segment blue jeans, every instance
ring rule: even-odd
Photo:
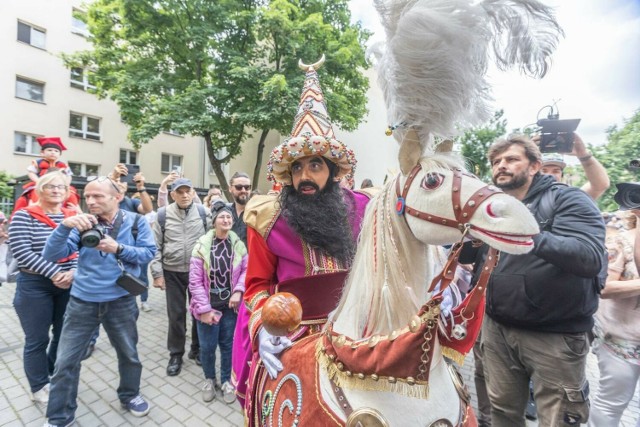
[[[23,358],[25,373],[32,392],[37,392],[49,382],[49,375],[53,373],[58,345],[62,328],[64,314],[69,298],[70,289],[61,289],[55,286],[51,280],[41,275],[20,272],[17,278],[17,286],[13,303],[25,335],[25,342]],[[51,340],[49,334],[51,328],[53,333]]]
[[[148,286],[149,285],[148,274],[148,263],[140,265],[141,271],[140,276],[137,277],[142,281]],[[98,326],[95,331],[90,340],[90,345],[96,345],[97,340],[99,337],[99,333],[100,331]],[[148,290],[143,292],[140,296],[141,298],[141,302],[146,302],[148,299]]]
[[[50,423],[56,425],[66,425],[73,420],[77,406],[76,402],[81,364],[81,360],[93,333],[101,323],[117,353],[120,382],[117,391],[119,400],[123,403],[127,403],[139,394],[142,365],[138,358],[137,349],[138,336],[136,322],[139,314],[135,297],[127,296],[112,301],[101,303],[86,302],[72,296],[67,307],[59,345],[59,353],[51,383],[51,387],[47,415]]]
[[[227,308],[221,310],[223,314],[218,324],[210,325],[197,321],[197,329],[200,345],[200,357],[204,373],[206,379],[211,379],[215,380],[216,376],[215,367],[216,356],[215,354],[217,346],[220,345],[221,361],[221,383],[230,381],[231,373],[232,354],[233,340],[237,315],[234,310]]]
[[[148,267],[149,263],[145,263],[147,264],[141,264],[140,267],[140,274],[137,278],[144,282],[147,286],[149,285],[148,272]],[[148,299],[149,291],[147,290],[140,295],[141,301],[142,302],[146,302]]]

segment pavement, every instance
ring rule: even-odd
[[[181,375],[168,378],[165,373],[168,357],[166,346],[167,319],[164,293],[157,289],[151,289],[149,301],[154,310],[140,313],[138,324],[140,338],[138,348],[140,358],[143,364],[141,392],[150,403],[152,409],[147,417],[137,418],[121,409],[116,393],[118,378],[116,355],[103,329],[92,357],[83,362],[80,379],[75,426],[85,427],[102,426],[162,426],[167,427],[188,425],[192,427],[203,426],[227,427],[243,425],[243,417],[238,403],[227,405],[220,398],[208,403],[202,402],[200,388],[203,378],[201,367],[185,357]],[[0,427],[42,426],[45,421],[45,408],[41,408],[32,403],[28,385],[23,369],[22,354],[24,335],[12,304],[16,284],[3,284],[0,288],[0,379]],[[634,427],[640,415],[637,389],[636,394],[626,411],[620,425],[624,427]],[[469,354],[461,372],[472,396],[476,408],[476,396],[473,378],[473,359]],[[590,354],[588,361],[588,376],[593,394],[597,389],[598,368],[595,356]],[[527,427],[535,427],[537,423],[528,421]]]

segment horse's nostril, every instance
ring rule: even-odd
[[[487,214],[491,217],[496,218],[500,215],[500,208],[499,203],[492,202],[487,204],[486,209]]]

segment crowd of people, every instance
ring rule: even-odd
[[[340,292],[354,256],[364,212],[375,188],[370,180],[363,180],[360,190],[353,190],[354,154],[334,137],[331,124],[319,119],[327,116],[315,70],[307,71],[305,91],[314,91],[314,96],[303,95],[293,132],[271,155],[268,174],[276,190],[252,200],[251,178],[243,172],[234,173],[229,182],[230,204],[223,200],[222,190],[213,187],[201,202],[191,180],[174,171],[164,178],[158,192],[156,213],[142,173],[133,176],[136,193],[127,197],[127,167],[118,163],[110,174],[88,180],[83,192],[87,213],[83,212],[70,186],[69,170],[59,158],[64,146],[59,138],[41,138],[42,159],[30,166],[29,202],[14,211],[6,234],[4,217],[0,217],[0,243],[7,239],[19,270],[14,305],[25,336],[23,362],[33,401],[46,406],[47,426],[69,426],[75,421],[81,362],[92,354],[101,324],[117,354],[120,377],[117,394],[123,408],[135,416],[146,416],[151,409],[140,388],[142,365],[137,351],[139,310],[151,311],[146,289],[138,306],[131,282],[148,286],[150,274],[153,287],[165,293],[167,316],[167,376],[181,375],[189,324],[191,339],[187,357],[202,367],[201,399],[208,403],[219,397],[229,405],[237,400],[245,410],[247,425],[253,425],[257,396],[252,394],[261,378],[275,378],[283,368],[279,355],[298,340],[321,331],[337,301],[319,296]],[[588,424],[595,427],[616,426],[633,396],[640,374],[640,281],[637,264],[640,259],[640,227],[636,226],[640,208],[621,202],[623,213],[604,217],[593,202],[611,186],[605,169],[588,151],[580,136],[575,134],[573,154],[583,167],[588,181],[582,189],[561,184],[566,163],[559,154],[541,155],[536,138],[517,135],[496,141],[488,150],[494,185],[527,205],[540,225],[533,251],[525,255],[503,254],[489,281],[483,331],[474,349],[479,426],[525,426],[525,416],[536,418],[541,426]],[[314,312],[286,336],[276,339],[262,325],[262,310],[269,296],[281,290],[297,295],[304,313]],[[467,243],[459,259],[468,265],[470,286],[477,282],[488,248]],[[597,354],[601,377],[593,400],[586,377],[586,357],[591,350]],[[318,144],[332,148],[308,150],[310,137],[320,137]],[[220,352],[220,373],[216,368],[216,352]]]

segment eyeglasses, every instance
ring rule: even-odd
[[[91,177],[87,177],[87,182],[94,182],[92,181],[100,182],[109,181],[112,186],[116,191],[119,195],[121,193],[120,189],[118,187],[112,179],[107,176],[89,176]]]
[[[252,186],[250,185],[234,185],[234,188],[238,191],[244,190],[249,191],[250,191]]]
[[[66,185],[59,185],[49,184],[45,184],[41,187],[45,190],[52,190],[56,189],[63,190],[67,190],[69,187]]]

